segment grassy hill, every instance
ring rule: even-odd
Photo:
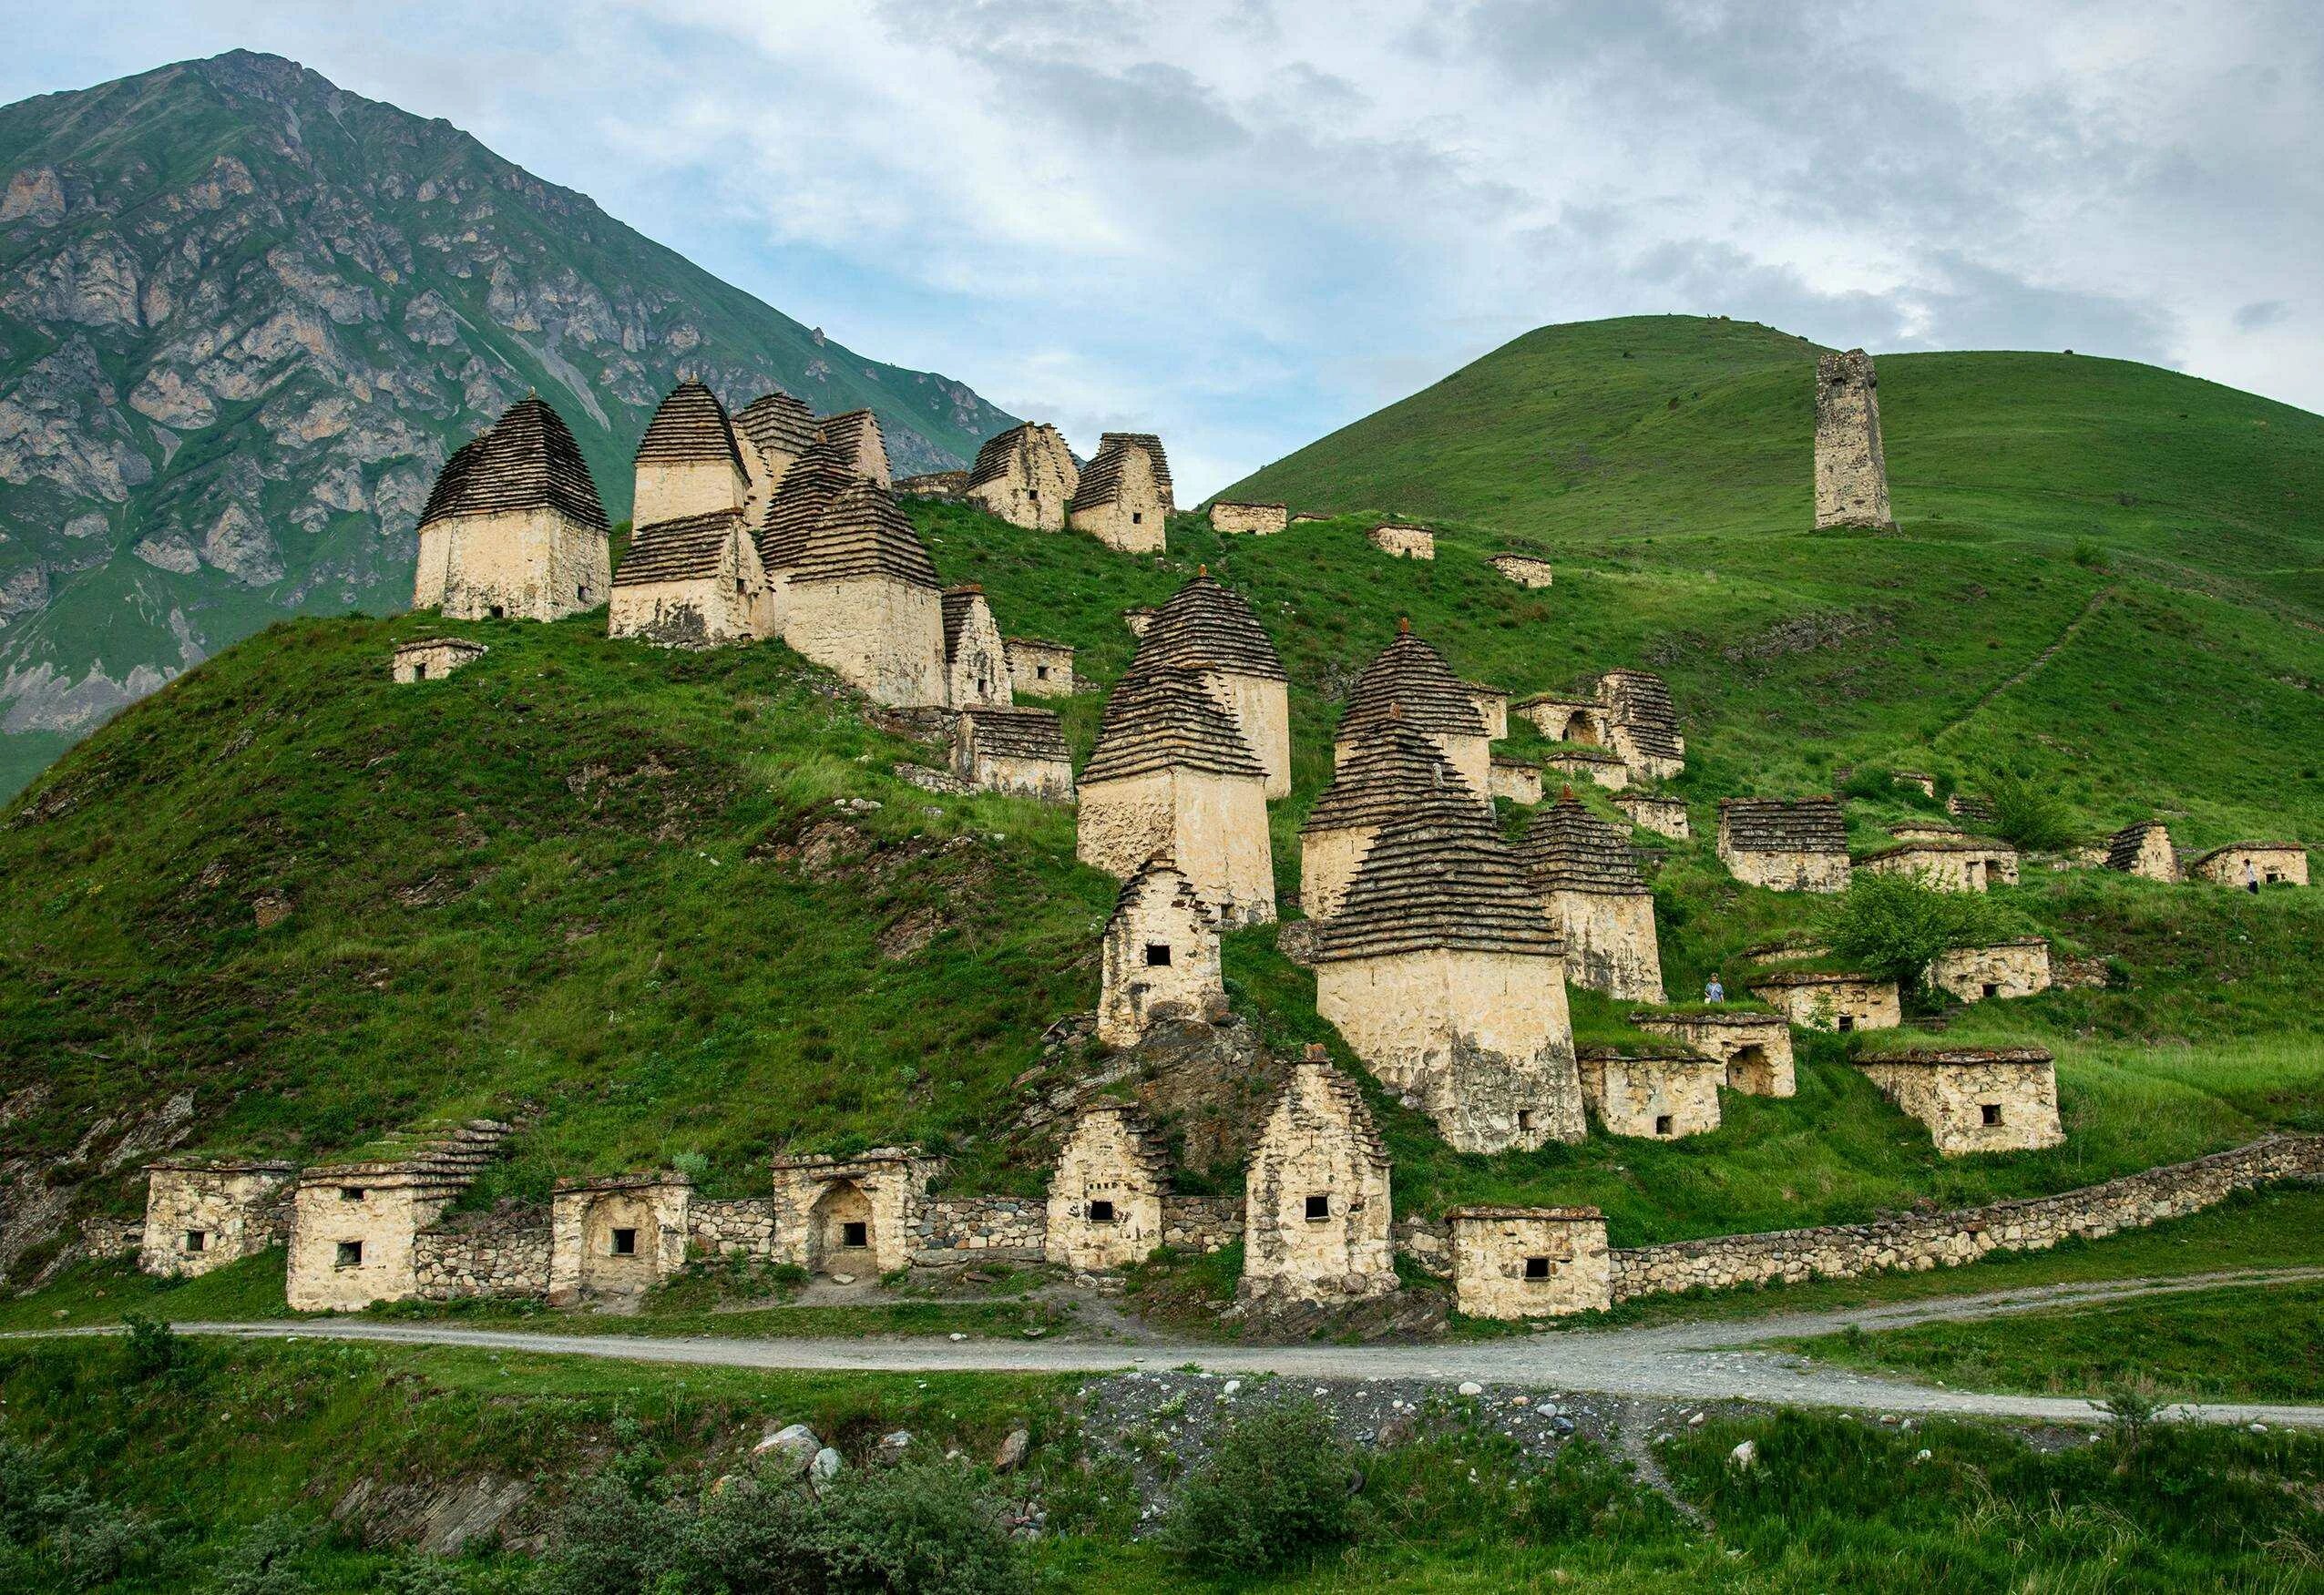
[[[417,1117],[529,1112],[515,1160],[476,1195],[540,1195],[551,1177],[700,1155],[715,1191],[759,1190],[767,1152],[917,1138],[952,1153],[959,1188],[1038,1190],[1044,1175],[1007,1127],[1049,1024],[1095,1003],[1097,940],[1114,884],[1073,861],[1070,813],[1010,799],[931,797],[888,774],[896,760],[931,757],[777,645],[687,657],[607,640],[599,615],[547,626],[359,618],[282,623],[192,672],[78,747],[0,817],[0,1161],[72,1192],[76,1211],[127,1203],[173,1093],[192,1092],[187,1146],[334,1157]],[[1527,693],[1641,662],[1669,676],[1690,742],[1684,795],[1706,836],[1717,796],[1828,790],[1836,763],[1927,767],[1969,789],[2012,769],[2052,784],[2083,833],[2165,811],[2182,845],[2324,831],[2315,762],[2324,651],[2299,594],[2220,554],[2314,562],[2315,528],[2262,508],[2315,472],[2319,421],[2185,378],[2066,357],[1966,356],[1882,363],[1901,535],[1815,536],[1807,522],[1808,348],[1764,329],[1662,319],[1546,330],[1381,415],[1246,483],[1306,505],[1387,508],[1440,527],[1433,565],[1377,556],[1357,516],[1232,539],[1182,519],[1164,559],[1139,560],[948,506],[914,509],[945,579],[983,582],[1008,631],[1076,643],[1084,673],[1111,680],[1131,654],[1121,608],[1159,601],[1202,564],[1249,596],[1291,670],[1296,792],[1274,812],[1279,879],[1296,887],[1298,818],[1326,782],[1336,699],[1404,613],[1467,675]],[[2002,902],[2013,921],[2115,962],[2117,983],[1970,1014],[1955,1034],[2036,1038],[2058,1048],[2070,1144],[2056,1152],[1943,1164],[1827,1043],[1807,1048],[1797,1100],[1731,1099],[1719,1133],[1673,1146],[1610,1140],[1496,1159],[1449,1154],[1418,1119],[1381,1099],[1402,1208],[1490,1198],[1600,1201],[1623,1243],[2057,1189],[2244,1140],[2277,1125],[2324,1128],[2324,1056],[2314,1004],[2324,900],[2034,870]],[[1738,991],[1747,946],[1807,925],[1812,903],[1735,886],[1699,842],[1669,849],[1654,877],[1667,986],[1683,996],[1716,970]],[[1229,942],[1231,997],[1276,1046],[1336,1038],[1314,1015],[1312,981],[1256,930]],[[396,689],[384,668],[395,640],[438,630],[475,636],[493,651],[449,681]],[[2003,363],[2063,385],[2091,373],[2087,424],[2028,429]],[[1484,562],[1519,545],[1549,550],[1558,585],[1520,590]],[[2106,451],[2146,465],[2119,521],[2094,496]],[[2173,437],[2180,411],[2244,448],[2136,446],[2141,427]],[[1895,792],[1854,805],[1859,844],[1910,811]],[[1619,1012],[1584,993],[1576,1014],[1585,1038],[1623,1035]],[[1919,487],[1920,441],[1942,436],[1951,486]],[[1086,754],[1099,704],[1094,693],[1066,704],[1069,735]]]

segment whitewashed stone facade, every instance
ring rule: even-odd
[[[1792,971],[1765,976],[1753,983],[1752,993],[1786,1016],[1789,1023],[1801,1028],[1840,1033],[1895,1028],[1901,1023],[1900,999],[1896,983],[1858,974]]]
[[[1244,1300],[1326,1302],[1387,1295],[1397,1289],[1391,1242],[1390,1160],[1357,1086],[1311,1050],[1279,1093],[1250,1160],[1245,1190],[1244,1266],[1237,1294]]]
[[[1787,1098],[1796,1095],[1796,1062],[1788,1021],[1777,1015],[1730,1010],[1665,1013],[1633,1012],[1628,1018],[1633,1027],[1677,1040],[1694,1051],[1715,1057],[1724,1064],[1725,1088],[1746,1094]]]
[[[1165,854],[1152,858],[1125,882],[1104,933],[1101,953],[1101,988],[1097,1024],[1099,1040],[1116,1048],[1134,1047],[1152,1024],[1165,1019],[1199,1018],[1214,1023],[1226,1017],[1226,998],[1221,969],[1217,920],[1184,872]]]
[[[1718,1090],[1726,1075],[1726,1065],[1718,1058],[1682,1048],[1644,1051],[1593,1047],[1580,1053],[1579,1068],[1585,1096],[1604,1131],[1611,1135],[1672,1140],[1716,1130],[1721,1121]]]
[[[1843,527],[1887,528],[1894,525],[1888,487],[1873,361],[1860,349],[1819,356],[1817,366],[1815,452],[1815,524],[1817,527]]]
[[[964,496],[1009,523],[1027,529],[1060,530],[1067,525],[1068,507],[1079,486],[1080,474],[1061,434],[1053,424],[1025,423],[985,440],[970,470]]]
[[[262,1160],[169,1159],[148,1165],[148,1200],[138,1263],[142,1273],[168,1277],[195,1277],[256,1253],[284,1241],[295,1169],[291,1163]]]
[[[1070,696],[1077,689],[1074,649],[1070,645],[1024,638],[1007,638],[1004,644],[1013,693],[1037,697]]]
[[[2028,997],[2050,988],[2053,979],[2050,943],[2042,937],[2022,937],[2002,942],[1949,949],[1933,961],[1928,973],[1929,984],[1965,1002]]]
[[[486,646],[460,639],[438,637],[416,639],[398,645],[394,650],[391,662],[391,678],[400,685],[442,679],[487,653]]]
[[[1163,1208],[1169,1180],[1166,1157],[1138,1110],[1128,1103],[1099,1102],[1080,1111],[1060,1153],[1047,1203],[1046,1250],[1049,1261],[1081,1271],[1112,1270],[1142,1261],[1165,1243]]]
[[[1939,1154],[1950,1157],[1982,1152],[2042,1150],[2063,1143],[2052,1054],[2042,1048],[1929,1048],[1865,1054],[1857,1065],[1900,1109],[1927,1124]]]
[[[1491,557],[1488,563],[1504,578],[1523,588],[1544,588],[1552,585],[1553,572],[1550,561],[1537,557],[1515,554],[1501,554]]]
[[[1684,800],[1635,792],[1624,792],[1613,799],[1614,806],[1640,828],[1676,840],[1688,840],[1692,833],[1688,809]]]
[[[1592,814],[1569,790],[1555,803],[1536,812],[1515,852],[1528,872],[1529,884],[1562,935],[1564,978],[1572,985],[1603,992],[1622,1001],[1660,1003],[1664,998],[1653,900],[1631,854],[1626,833]]]
[[[1592,1207],[1479,1206],[1454,1207],[1448,1214],[1457,1310],[1469,1317],[1510,1320],[1564,1315],[1608,1308],[1612,1304],[1611,1260],[1606,1224],[1600,1210]]]
[[[686,1266],[692,1181],[681,1173],[660,1173],[558,1181],[551,1198],[549,1272],[547,1294],[550,1305],[570,1305],[588,1299],[633,1297],[673,1277]]]

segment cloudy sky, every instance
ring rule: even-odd
[[[349,88],[450,121],[862,353],[961,377],[1017,414],[1057,420],[1085,450],[1106,426],[1162,431],[1185,490],[1203,494],[1541,323],[1645,312],[1725,313],[1869,350],[2059,347],[2160,363],[2324,410],[2324,8],[2312,0],[1809,4],[1709,0],[212,0],[70,5],[0,0],[0,101],[242,46],[292,56]]]

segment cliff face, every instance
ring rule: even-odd
[[[0,731],[74,733],[286,610],[398,609],[408,602],[417,512],[446,452],[530,388],[543,393],[574,426],[614,519],[628,511],[628,455],[654,404],[684,371],[738,403],[779,384],[824,414],[865,405],[878,413],[898,475],[959,465],[1009,419],[961,383],[859,357],[615,221],[585,197],[538,180],[452,127],[349,94],[292,62],[241,52],[0,108]],[[0,794],[29,774],[0,756]]]

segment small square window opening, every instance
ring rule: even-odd
[[[1109,1223],[1116,1222],[1116,1212],[1114,1203],[1109,1200],[1093,1200],[1088,1205],[1088,1217],[1091,1222]]]
[[[335,1266],[342,1268],[360,1267],[363,1260],[363,1242],[359,1240],[337,1242],[335,1252]]]
[[[1528,1257],[1524,1261],[1524,1278],[1534,1281],[1546,1280],[1551,1277],[1551,1260],[1545,1256]]]
[[[868,1246],[868,1222],[857,1221],[843,1222],[842,1242],[845,1247],[860,1248]]]
[[[1307,1195],[1305,1204],[1305,1217],[1311,1222],[1326,1221],[1330,1216],[1330,1200],[1327,1194]]]
[[[610,1254],[617,1256],[633,1256],[637,1254],[638,1231],[634,1228],[616,1228],[610,1231]]]

